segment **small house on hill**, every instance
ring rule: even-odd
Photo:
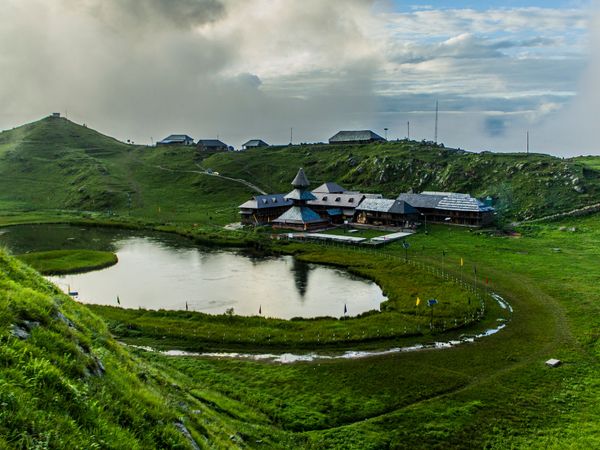
[[[269,144],[268,144],[264,141],[260,139],[252,139],[243,144],[243,149],[248,150],[248,149],[265,147],[269,147]]]
[[[217,139],[199,139],[197,145],[198,151],[211,152],[228,151],[229,147],[221,141]]]
[[[399,227],[411,227],[419,221],[420,213],[412,206],[404,201],[400,200],[377,198],[365,198],[356,209],[357,216],[355,221],[360,224],[381,225]]]
[[[181,134],[173,134],[162,140],[156,143],[158,146],[175,145],[182,145],[189,146],[194,145],[194,140],[190,136]]]
[[[340,131],[328,140],[330,144],[363,144],[377,142],[386,142],[386,140],[382,137],[370,130],[362,130],[358,131]]]

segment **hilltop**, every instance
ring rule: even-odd
[[[411,189],[418,192],[424,190],[465,192],[478,197],[491,197],[501,216],[507,219],[529,219],[574,209],[596,203],[600,197],[600,170],[594,158],[564,159],[541,154],[472,153],[428,142],[398,141],[365,145],[329,145],[319,144],[268,148],[239,152],[202,154],[192,147],[149,147],[126,144],[63,118],[50,117],[0,134],[0,208],[7,210],[76,210],[129,214],[151,220],[223,225],[237,220],[237,206],[255,193],[247,185],[201,172],[210,169],[231,178],[245,180],[268,192],[286,192],[298,167],[304,167],[315,186],[321,182],[335,180],[349,189],[380,193],[392,197]]]

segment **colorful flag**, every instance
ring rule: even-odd
[[[185,305],[186,307],[186,311],[188,311],[189,310],[188,306],[188,302],[186,301]]]
[[[416,306],[419,306],[421,302],[421,300],[418,296],[416,300]]]
[[[462,257],[461,257],[460,261],[460,265],[461,267],[464,266],[464,261]]]
[[[344,308],[344,315],[347,314],[347,306],[345,303]]]
[[[120,300],[118,295],[117,298],[117,302],[120,306]]]
[[[259,312],[258,312],[260,316],[262,313],[262,305],[259,305]]]

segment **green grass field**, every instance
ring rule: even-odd
[[[367,254],[339,246],[301,245],[269,240],[269,230],[224,231],[222,225],[237,220],[236,206],[253,193],[241,185],[195,172],[199,165],[254,182],[265,190],[285,192],[299,165],[305,168],[312,183],[334,180],[349,188],[392,195],[406,189],[456,190],[494,197],[503,219],[535,217],[598,202],[600,181],[597,157],[563,160],[542,155],[465,153],[409,142],[359,147],[299,146],[202,157],[189,149],[132,147],[67,122],[47,120],[0,134],[0,224],[53,221],[153,228],[181,233],[203,243],[244,246],[260,251],[291,253],[304,260],[343,266],[377,281],[391,298],[384,312],[350,320],[281,321],[175,312],[163,313],[96,307],[91,310],[73,303],[16,260],[2,254],[0,261],[1,334],[0,359],[0,447],[32,448],[106,447],[121,448],[185,448],[188,443],[174,424],[182,422],[202,448],[583,448],[600,448],[600,298],[597,287],[600,276],[600,215],[519,226],[517,235],[440,226],[410,237],[409,259],[468,280],[476,274],[479,285],[502,295],[515,309],[506,328],[489,337],[449,349],[401,353],[365,359],[332,360],[290,365],[214,358],[174,357],[121,347],[108,335],[107,326],[119,338],[164,349],[341,352],[353,347],[378,349],[453,336],[472,329],[404,335],[404,324],[425,319],[414,314],[415,295],[453,298],[443,313],[450,322],[470,307],[468,292],[416,266],[405,265],[401,242]],[[25,341],[11,336],[14,325],[24,326],[39,321]],[[87,377],[85,372],[94,369],[94,355],[107,367],[105,377]],[[482,328],[503,312],[489,307]],[[564,364],[553,370],[543,364],[549,358],[560,358]],[[319,343],[331,331],[349,339]],[[59,310],[73,322],[74,329],[56,318]],[[220,343],[207,336],[218,331],[227,333]],[[380,333],[394,329],[389,340]]]
[[[118,258],[114,253],[88,250],[57,250],[45,252],[37,252],[16,256],[22,261],[29,265],[44,275],[58,275],[74,273],[80,273],[105,268],[118,263]]]

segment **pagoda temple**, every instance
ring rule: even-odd
[[[293,190],[285,196],[285,200],[292,200],[292,206],[272,223],[275,228],[289,229],[305,231],[311,231],[328,227],[329,225],[329,220],[322,217],[306,205],[308,201],[317,199],[308,189],[310,184],[302,168],[300,168],[296,176],[292,182]]]

